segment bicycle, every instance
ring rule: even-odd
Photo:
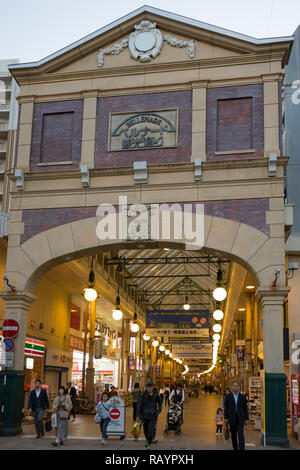
[[[82,399],[77,399],[77,413],[80,414],[86,414],[91,415],[95,414],[95,409],[96,403],[90,400],[89,401],[87,396],[86,398]]]

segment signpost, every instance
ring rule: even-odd
[[[125,403],[121,397],[117,396],[113,396],[109,400],[113,407],[110,413],[111,420],[108,425],[107,432],[108,435],[119,435],[120,439],[124,439],[125,435],[125,407],[126,409]]]
[[[17,336],[19,332],[19,326],[18,322],[12,319],[5,319],[4,321],[2,330],[4,339],[5,338],[13,338]]]

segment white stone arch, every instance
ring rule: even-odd
[[[115,250],[128,247],[133,244],[119,240],[100,241],[96,235],[96,227],[97,221],[96,216],[57,226],[34,236],[18,247],[8,247],[6,272],[11,284],[16,286],[17,291],[26,292],[33,294],[38,281],[48,270],[57,265],[75,258],[92,254],[96,249],[107,251],[111,249]],[[204,215],[205,233],[203,251],[214,254],[218,253],[243,265],[252,275],[260,287],[270,287],[274,278],[275,267],[279,267],[282,274],[277,282],[277,286],[285,286],[284,247],[284,240],[280,238],[271,238],[262,232],[246,224],[220,217]],[[145,247],[153,248],[158,245],[181,248],[185,249],[185,244],[176,240],[163,242],[143,241]]]

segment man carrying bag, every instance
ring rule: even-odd
[[[155,436],[156,426],[159,413],[162,411],[162,401],[157,391],[153,391],[154,385],[151,381],[147,382],[145,387],[146,389],[141,395],[138,401],[137,410],[137,415],[143,424],[146,441],[146,447],[149,451],[152,442]]]

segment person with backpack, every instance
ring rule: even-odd
[[[162,410],[162,401],[157,391],[154,391],[154,383],[150,381],[145,384],[145,390],[140,396],[138,401],[137,410],[137,415],[143,424],[144,432],[146,440],[146,446],[147,450],[151,449],[151,444],[155,436],[156,428],[157,421],[158,417]]]
[[[111,403],[109,401],[109,395],[105,390],[102,394],[101,399],[97,405],[96,408],[95,422],[99,424],[100,424],[100,428],[102,436],[102,440],[101,441],[102,445],[107,445],[106,441],[107,439],[107,428],[111,419],[110,416],[110,412],[113,407]]]

